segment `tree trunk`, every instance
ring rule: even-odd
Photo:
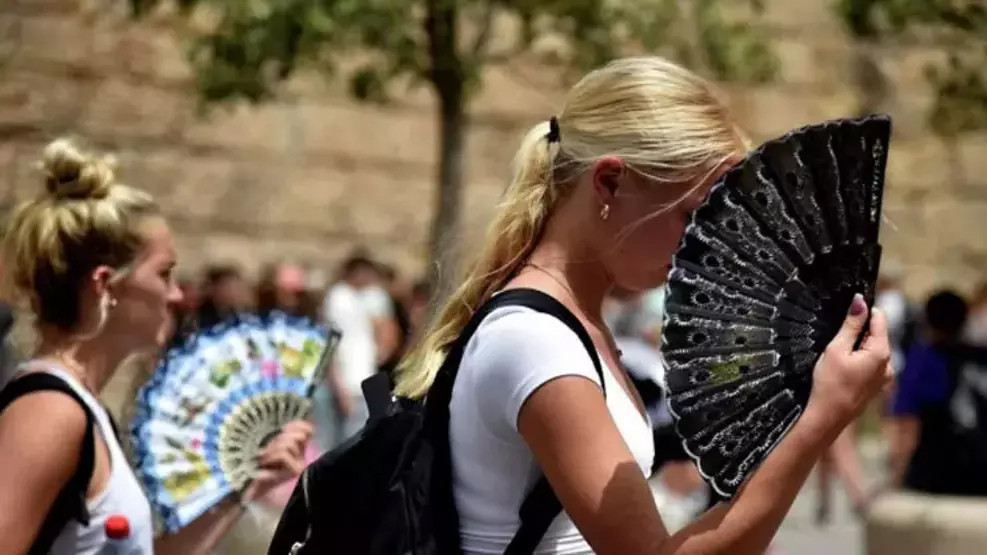
[[[464,147],[467,123],[461,95],[450,95],[450,98],[443,98],[440,113],[440,132],[438,186],[435,195],[434,212],[429,241],[430,266],[429,276],[433,289],[429,313],[429,320],[454,289],[459,267],[459,241],[461,234],[461,200],[462,196]]]
[[[433,289],[426,319],[429,322],[453,289],[458,267],[458,244],[466,119],[465,110],[465,93],[466,75],[461,58],[457,50],[457,0],[427,0],[425,26],[428,36],[430,66],[429,77],[440,104],[440,139],[438,187],[435,198],[433,221],[430,236],[430,267],[428,273]]]

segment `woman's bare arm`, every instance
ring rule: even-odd
[[[731,503],[716,508],[671,537],[661,520],[645,478],[613,422],[598,387],[585,377],[557,377],[534,392],[521,408],[517,425],[564,507],[597,554],[647,553],[664,554],[763,553],[816,461],[846,425],[889,380],[887,334],[883,316],[876,310],[871,320],[870,337],[859,352],[851,349],[866,316],[860,313],[851,318],[831,344],[815,372],[813,396],[802,416]]]
[[[822,438],[825,430],[808,415],[802,419],[767,459],[734,503],[719,506],[671,538],[662,522],[646,480],[612,420],[597,386],[582,377],[562,377],[546,384],[527,399],[519,418],[519,428],[567,511],[595,551],[600,554],[651,553],[762,553],[772,538],[816,460],[827,444]]]
[[[74,474],[78,463],[87,420],[83,408],[72,398],[62,393],[41,391],[25,395],[12,402],[0,415],[0,464],[0,539],[0,554],[20,554],[28,551],[55,499]]]
[[[892,435],[889,448],[891,481],[892,486],[899,487],[903,484],[904,478],[913,454],[918,445],[921,429],[921,424],[918,417],[907,415],[892,417],[891,422]]]
[[[272,487],[298,476],[304,469],[304,449],[312,434],[312,426],[304,421],[295,421],[287,424],[278,435],[259,454],[260,473],[241,495],[246,503],[263,496]],[[160,537],[155,542],[155,553],[162,555],[208,555],[214,547],[230,530],[245,511],[237,496],[231,495],[211,510],[175,534]]]

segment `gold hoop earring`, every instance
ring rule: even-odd
[[[610,208],[609,204],[604,204],[601,210],[600,214],[600,218],[605,221],[609,218],[610,212]]]

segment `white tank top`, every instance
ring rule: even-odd
[[[150,506],[118,442],[105,409],[70,373],[59,369],[48,361],[31,361],[24,367],[44,371],[65,381],[85,402],[94,416],[97,425],[96,429],[102,437],[109,451],[112,468],[109,479],[103,491],[87,502],[90,519],[89,526],[82,526],[77,520],[70,520],[52,545],[51,555],[99,555],[106,542],[104,527],[106,520],[112,515],[122,515],[128,519],[130,526],[130,539],[124,544],[128,547],[119,553],[130,555],[153,555],[153,526]]]

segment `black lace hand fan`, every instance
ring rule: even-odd
[[[666,287],[666,305],[662,347],[670,409],[686,451],[696,462],[702,475],[721,496],[731,497],[800,416],[809,398],[815,362],[841,326],[855,292],[872,303],[881,250],[877,240],[891,123],[888,117],[874,116],[853,120],[839,120],[801,128],[759,147],[728,172],[714,186],[689,223],[673,260]]]

